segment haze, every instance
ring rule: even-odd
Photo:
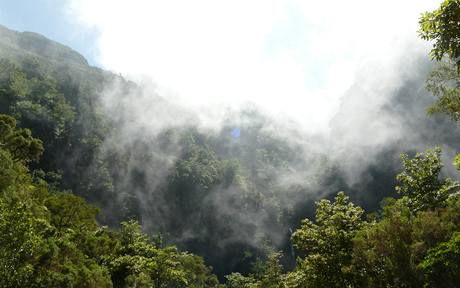
[[[382,74],[397,73],[402,58],[426,55],[429,47],[417,38],[417,24],[420,13],[435,8],[437,1],[338,1],[313,2],[309,1],[150,1],[143,0],[125,1],[102,1],[79,0],[67,2],[66,11],[76,18],[83,29],[96,29],[98,37],[96,59],[103,67],[120,73],[134,80],[147,79],[153,80],[162,96],[187,106],[192,106],[200,109],[212,107],[217,114],[226,107],[252,103],[274,116],[288,117],[297,121],[309,132],[327,131],[329,122],[338,109],[341,97],[354,82],[356,75],[365,67],[376,66]]]

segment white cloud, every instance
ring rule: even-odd
[[[417,22],[421,12],[435,8],[439,3],[433,0],[394,0],[382,1],[360,0],[344,1],[340,0],[318,1],[235,0],[231,1],[207,0],[188,1],[184,0],[69,0],[69,8],[81,23],[99,31],[98,47],[99,51],[99,62],[106,68],[114,70],[135,79],[141,75],[150,77],[165,91],[165,95],[176,95],[185,105],[218,107],[223,104],[236,105],[252,101],[274,115],[287,115],[297,120],[313,131],[324,130],[340,103],[340,96],[351,86],[358,70],[372,62],[389,71],[398,71],[397,61],[407,53],[426,53],[426,48],[417,37]]]

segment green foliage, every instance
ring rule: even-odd
[[[185,252],[181,252],[179,260],[184,271],[187,277],[188,287],[194,288],[209,287],[213,287],[217,288],[221,286],[216,276],[212,274],[210,266],[209,268],[202,258],[196,255]]]
[[[264,288],[281,288],[285,287],[284,282],[285,275],[283,273],[283,268],[281,264],[280,265],[280,260],[283,254],[274,252],[269,255],[269,256],[266,264],[261,266],[258,272],[257,270],[255,276],[259,279],[257,287]]]
[[[72,230],[79,231],[87,229],[94,230],[97,228],[96,217],[98,213],[98,209],[90,205],[83,199],[70,193],[52,193],[46,200],[45,204],[48,210],[51,214],[50,220],[51,224],[55,227],[58,233],[63,233],[66,231]]]
[[[439,99],[427,109],[429,114],[440,113],[444,113],[449,116],[453,121],[460,121],[460,77],[452,62],[453,61],[444,61],[439,63],[439,66],[431,72],[427,81],[427,90]]]
[[[30,129],[16,129],[16,120],[12,117],[6,115],[0,114],[0,148],[4,149],[10,153],[14,159],[24,161],[26,162],[34,160],[38,160],[40,156],[43,152],[43,147],[41,141],[32,137]]]
[[[141,228],[137,222],[122,222],[122,227],[119,233],[120,244],[116,252],[107,259],[108,266],[113,276],[114,287],[170,287],[167,285],[186,285],[187,282],[185,273],[179,269],[180,263],[177,258],[178,254],[172,247],[164,250],[159,249],[153,244],[149,243],[147,236],[141,232]]]
[[[257,263],[254,273],[248,276],[244,276],[239,273],[233,273],[226,276],[227,282],[225,287],[230,288],[282,288],[286,287],[285,282],[285,278],[286,276],[283,272],[283,268],[280,263],[281,253],[271,252],[266,262],[261,262]]]
[[[74,119],[75,113],[63,94],[59,92],[59,88],[57,80],[44,70],[39,62],[33,58],[26,58],[21,67],[5,59],[0,60],[0,78],[0,83],[4,84],[0,90],[0,97],[5,105],[0,112],[6,112],[14,115],[23,122],[29,126],[33,126],[40,129],[41,136],[44,140],[53,139],[53,137],[61,137],[64,131]],[[49,129],[53,134],[49,134],[45,129]]]
[[[425,258],[430,249],[440,243],[447,240],[460,228],[459,215],[456,201],[448,201],[447,207],[439,208],[435,211],[418,212],[415,216],[409,208],[407,196],[398,200],[392,199],[387,200],[383,209],[382,219],[367,226],[358,233],[354,240],[353,257],[353,269],[360,278],[360,285],[364,287],[419,287],[423,286],[424,271],[420,270],[420,264]]]
[[[176,164],[175,170],[171,180],[175,182],[186,182],[190,185],[197,186],[197,188],[206,190],[210,189],[215,185],[221,183],[221,178],[224,176],[225,162],[218,159],[216,154],[208,147],[201,147],[196,145],[192,145],[182,158]]]
[[[444,112],[455,121],[460,120],[460,58],[460,1],[456,0],[445,0],[438,9],[431,12],[427,12],[423,14],[420,20],[420,36],[426,40],[434,41],[431,53],[432,58],[440,62],[439,67],[432,71],[427,81],[427,89],[439,99],[428,109],[429,114]],[[446,57],[443,56],[447,56],[446,61],[441,61]]]
[[[404,170],[397,176],[400,199],[387,199],[381,212],[363,222],[364,211],[341,192],[332,200],[317,201],[315,222],[306,218],[291,237],[299,258],[292,271],[285,272],[280,252],[246,257],[258,248],[243,246],[240,239],[251,239],[251,244],[258,244],[264,236],[258,234],[258,224],[277,232],[274,225],[286,226],[288,212],[280,208],[288,206],[283,201],[295,203],[306,200],[285,201],[292,195],[277,183],[278,175],[291,175],[298,160],[304,156],[299,148],[265,131],[264,118],[253,111],[243,111],[238,125],[244,137],[232,138],[229,132],[236,123],[228,122],[220,133],[201,133],[192,128],[172,129],[150,141],[115,138],[130,143],[127,149],[103,146],[117,131],[118,124],[102,112],[98,96],[108,82],[118,81],[124,94],[136,86],[119,77],[91,67],[76,53],[31,33],[25,33],[20,39],[0,26],[0,35],[9,34],[12,43],[1,43],[0,55],[9,59],[0,59],[0,112],[11,116],[0,115],[0,287],[223,287],[201,257],[150,238],[136,220],[121,222],[121,228],[113,230],[99,224],[97,220],[116,225],[120,219],[135,219],[150,214],[148,231],[166,231],[166,240],[177,240],[181,249],[190,247],[215,263],[237,258],[238,252],[245,257],[245,265],[255,258],[260,259],[248,275],[243,272],[227,275],[225,287],[268,288],[344,287],[454,287],[459,285],[460,202],[457,183],[441,177],[442,162],[439,148],[410,157],[402,155]],[[433,59],[447,59],[431,74],[427,87],[439,99],[428,112],[444,112],[455,120],[460,120],[459,41],[459,0],[445,0],[438,10],[424,14],[420,22],[422,39],[434,40]],[[160,163],[172,164],[163,184],[151,188],[149,178],[161,157],[172,158]],[[99,210],[74,194],[70,190],[86,197],[106,210],[123,212],[98,215]],[[214,259],[223,251],[222,246],[232,244],[232,255]],[[228,262],[229,271],[247,271],[240,263]],[[169,213],[168,221],[160,221],[155,213]],[[28,164],[52,173],[29,170]],[[54,59],[50,51],[62,51]],[[246,211],[249,215],[240,215],[234,211]],[[61,180],[48,184],[50,178]],[[32,132],[43,140],[32,138]],[[460,167],[460,155],[455,164]]]
[[[410,211],[406,204],[407,198],[400,201],[391,200],[384,208],[384,217],[379,223],[371,223],[364,229],[359,232],[354,240],[353,255],[353,268],[360,277],[362,287],[416,287],[417,280],[414,276],[410,253],[411,237],[411,231]],[[411,282],[416,286],[411,286]]]
[[[351,253],[353,246],[352,240],[361,227],[364,225],[362,218],[364,212],[362,208],[355,206],[343,192],[337,194],[334,202],[323,199],[317,203],[315,223],[308,219],[302,220],[302,226],[292,236],[292,240],[296,248],[306,256],[304,259],[299,259],[299,268],[304,274],[309,287],[346,287],[354,284],[354,276],[350,270],[350,265],[352,260]]]
[[[109,115],[102,104],[100,96],[109,87],[118,87],[121,95],[138,93],[140,89],[135,84],[109,72],[88,65],[81,55],[67,48],[32,33],[18,33],[0,26],[0,112],[16,117],[18,127],[29,129],[42,140],[45,150],[40,161],[32,166],[46,172],[42,177],[52,185],[52,190],[72,191],[102,209],[98,219],[101,223],[114,227],[124,220],[148,218],[147,234],[163,233],[166,243],[176,243],[182,249],[198,253],[218,269],[219,277],[234,270],[248,271],[255,256],[246,257],[245,252],[255,255],[260,250],[255,243],[263,242],[267,237],[283,238],[287,236],[266,235],[264,226],[287,232],[287,223],[291,207],[285,210],[282,201],[291,203],[277,179],[292,169],[289,165],[297,162],[301,151],[282,138],[265,129],[267,120],[252,108],[241,112],[241,123],[228,118],[221,131],[205,132],[192,127],[176,127],[153,136],[147,130],[134,137],[125,137],[118,132],[131,118],[127,115]],[[243,131],[244,137],[232,138],[230,132],[236,124]],[[60,232],[68,230],[67,225],[57,224],[61,221],[56,216],[51,218]],[[50,200],[49,204],[71,211],[70,207],[65,207]],[[59,181],[53,180],[50,173],[60,174]],[[236,213],[243,209],[252,215]],[[33,171],[34,177],[41,173]]]
[[[427,12],[423,14],[420,20],[420,30],[419,32],[421,37],[426,40],[434,40],[433,48],[431,52],[432,57],[437,60],[441,60],[445,54],[450,58],[455,61],[460,72],[460,0],[444,0],[438,9],[431,12]]]
[[[402,154],[401,157],[404,167],[404,171],[397,175],[396,179],[399,181],[399,186],[396,187],[396,191],[402,195],[408,197],[408,204],[413,212],[431,209],[442,206],[445,201],[451,193],[458,189],[459,184],[448,179],[440,179],[440,172],[443,165],[441,158],[441,149],[438,147],[432,150],[428,150],[424,153],[418,153],[411,159],[407,154]]]
[[[72,194],[52,191],[45,181],[31,176],[26,166],[30,159],[36,159],[42,150],[41,142],[16,127],[13,118],[0,115],[2,132],[2,145],[0,151],[0,287],[82,287],[86,288],[127,287],[218,287],[219,283],[200,257],[187,253],[181,253],[174,247],[161,248],[158,243],[152,243],[142,231],[138,222],[122,222],[120,231],[111,231],[99,226],[96,220],[98,209],[86,203],[83,199]]]
[[[239,273],[232,273],[226,276],[226,278],[227,282],[225,287],[230,288],[257,288],[258,286],[257,280],[250,276],[244,276]]]
[[[425,278],[425,283],[424,287],[440,287],[458,287],[460,284],[460,232],[455,232],[449,241],[440,243],[435,247],[429,250],[428,254],[424,260],[419,264],[419,268],[424,272]]]
[[[219,284],[216,277],[210,273],[210,269],[204,264],[201,258],[187,253],[180,253],[175,247],[171,247],[160,248],[157,243],[150,242],[148,236],[142,233],[140,225],[136,221],[121,222],[121,230],[115,235],[119,241],[114,252],[110,255],[104,256],[108,267],[111,274],[114,287],[152,287],[156,288],[167,287],[218,287]]]
[[[36,265],[40,256],[44,254],[46,243],[42,233],[43,229],[49,228],[46,222],[34,217],[25,204],[21,203],[7,203],[3,198],[0,202],[0,257],[0,287],[26,287],[30,284],[33,277],[35,265]]]

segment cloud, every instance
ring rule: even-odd
[[[432,0],[391,1],[370,1],[366,0],[344,1],[337,0],[325,1],[286,1],[264,0],[245,1],[241,0],[227,1],[204,0],[190,1],[173,0],[169,1],[134,0],[69,0],[67,9],[82,26],[98,30],[98,61],[106,68],[122,73],[132,79],[148,76],[157,83],[164,96],[189,106],[210,107],[237,106],[250,101],[275,116],[283,115],[293,118],[310,131],[324,131],[340,104],[340,98],[354,81],[356,72],[373,61],[387,70],[398,69],[394,65],[409,47],[413,51],[427,53],[427,48],[417,37],[417,22],[421,12],[435,8],[438,3]]]
[[[433,100],[424,89],[424,80],[430,67],[427,55],[429,46],[417,37],[418,19],[421,12],[434,9],[439,3],[431,0],[383,1],[360,0],[346,1],[254,0],[213,1],[97,0],[67,0],[67,10],[84,28],[98,31],[98,60],[104,67],[121,73],[140,84],[130,92],[122,88],[124,84],[108,86],[102,95],[102,103],[117,127],[104,143],[104,152],[120,151],[126,162],[126,168],[115,181],[120,204],[134,195],[139,200],[137,212],[147,229],[159,229],[177,216],[163,186],[182,149],[178,139],[165,145],[167,128],[195,127],[209,137],[221,137],[230,126],[233,136],[224,150],[248,136],[244,145],[228,154],[241,160],[242,167],[252,167],[254,153],[251,149],[259,146],[259,137],[272,137],[280,150],[295,152],[295,158],[286,160],[287,167],[269,166],[266,172],[273,184],[271,189],[263,189],[266,208],[259,210],[249,210],[231,203],[239,189],[218,187],[219,191],[204,199],[198,199],[203,206],[219,207],[215,221],[233,216],[230,235],[219,235],[229,241],[241,241],[255,245],[266,236],[278,244],[283,241],[289,227],[273,226],[273,216],[279,212],[276,208],[297,213],[289,221],[294,224],[297,217],[303,216],[305,205],[317,197],[341,190],[348,190],[366,206],[376,208],[378,200],[392,193],[391,180],[399,167],[398,153],[407,151],[421,150],[439,143],[451,149],[459,141],[451,131],[452,123],[425,117],[425,107]],[[178,242],[210,235],[205,226],[197,231],[188,230],[201,226],[194,217],[187,217],[192,224],[177,233]],[[139,170],[146,175],[142,181],[135,177]]]

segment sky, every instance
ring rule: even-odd
[[[71,16],[68,12],[68,2],[60,0],[0,0],[0,24],[17,31],[30,31],[42,34],[48,38],[69,46],[80,53],[93,65],[101,66],[96,56],[98,49],[97,44],[97,30],[84,27],[76,21],[72,20]]]
[[[340,99],[353,84],[358,74],[374,64],[384,74],[398,71],[401,58],[428,53],[428,45],[417,37],[419,13],[438,7],[439,0],[389,0],[385,1],[363,0],[340,0],[318,1],[296,0],[234,0],[230,1],[208,0],[33,0],[0,0],[0,23],[16,30],[37,32],[73,48],[88,58],[90,63],[114,71],[136,81],[151,80],[163,96],[188,107],[221,109],[249,104],[254,104],[271,115],[291,118],[313,132],[325,130],[340,105]]]

